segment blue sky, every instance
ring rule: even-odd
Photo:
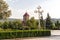
[[[10,17],[11,18],[17,18],[22,19],[25,12],[27,11],[30,16],[31,17],[35,17],[37,19],[38,18],[38,14],[33,12],[35,11],[33,10],[37,10],[36,9],[39,5],[43,8],[41,9],[44,10],[43,15],[44,19],[45,19],[48,12],[52,18],[60,18],[60,14],[59,16],[60,12],[60,0],[6,0],[7,4],[8,3],[10,10],[11,8],[12,14]]]

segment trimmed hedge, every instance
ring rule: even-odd
[[[46,36],[50,36],[51,35],[50,31],[44,31],[32,30],[22,30],[18,31],[11,31],[7,32],[3,31],[5,32],[0,32],[0,39],[8,39],[13,38],[17,38],[30,37],[37,37]]]

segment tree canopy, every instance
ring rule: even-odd
[[[38,27],[38,21],[34,19],[36,18],[32,17],[31,19],[27,21],[27,26],[28,26],[32,29],[37,29]]]
[[[0,1],[0,19],[8,19],[6,18],[10,17],[11,13],[11,10],[9,10],[9,7],[7,3],[5,2],[7,1],[1,0]]]

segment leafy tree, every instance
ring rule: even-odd
[[[49,12],[47,15],[46,22],[46,28],[48,29],[52,29],[53,25],[52,20],[51,22],[51,17],[49,16]]]
[[[9,22],[10,28],[13,29],[20,29],[22,26],[22,22],[19,20],[14,20],[16,21]]]
[[[22,25],[22,22],[19,20],[15,20],[17,21],[6,21],[3,23],[2,24],[1,26],[0,24],[1,28],[6,29],[21,29]]]
[[[11,10],[9,10],[8,5],[4,0],[0,0],[0,19],[7,19],[11,14]]]
[[[13,21],[9,21],[9,28],[13,29],[14,25],[13,26]]]
[[[22,25],[20,22],[20,21],[15,21],[14,24],[15,28],[18,29],[23,26]]]
[[[9,22],[5,21],[2,26],[3,29],[8,29],[9,27]]]
[[[31,19],[27,21],[27,26],[28,26],[32,29],[37,29],[38,25],[38,23],[34,18],[33,16]]]

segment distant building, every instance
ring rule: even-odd
[[[29,14],[26,12],[23,16],[23,25],[26,26],[27,19],[28,21],[29,19]]]

